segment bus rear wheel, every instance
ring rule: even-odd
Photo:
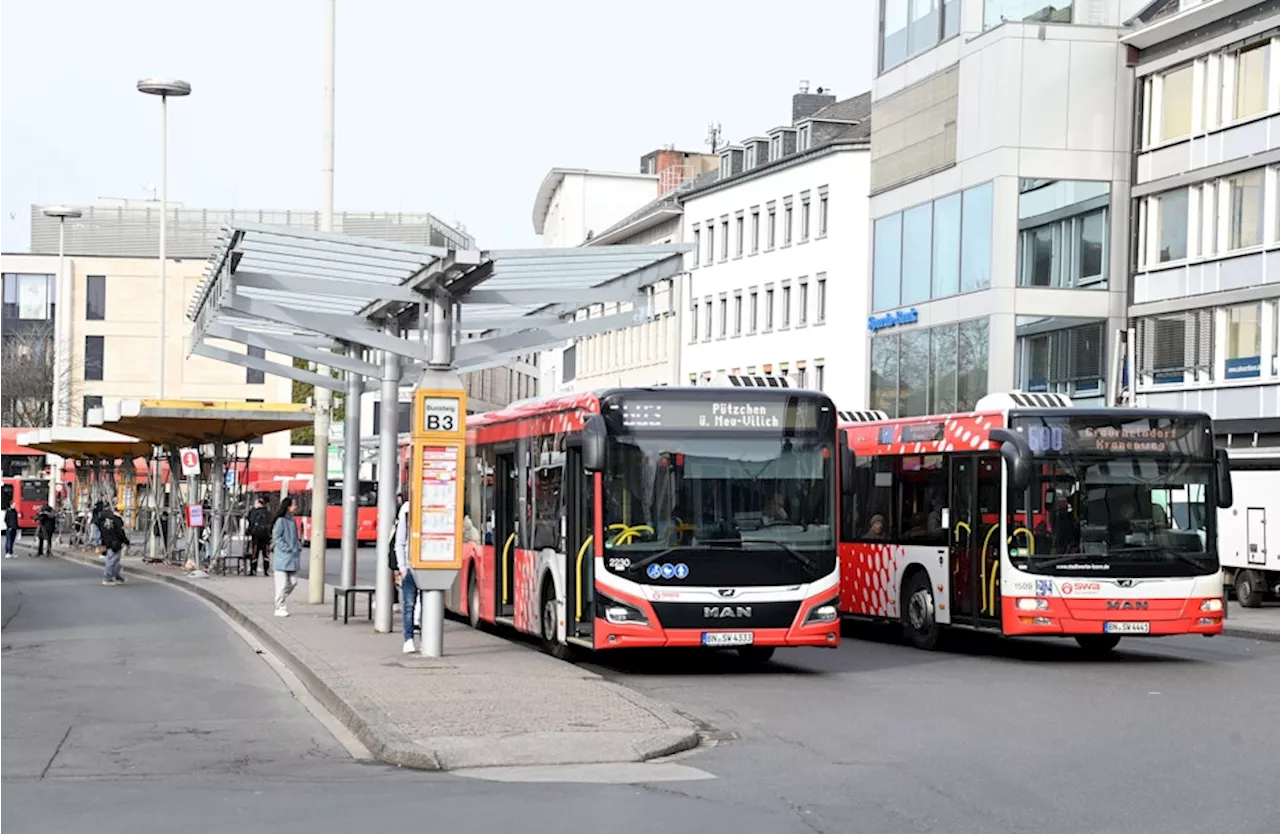
[[[1116,647],[1121,639],[1119,635],[1109,634],[1090,634],[1088,635],[1078,635],[1074,638],[1081,649],[1090,654],[1101,655],[1108,653]]]
[[[776,647],[770,646],[743,646],[736,649],[740,659],[744,662],[751,665],[762,665],[768,662],[775,653]]]
[[[936,607],[929,577],[925,571],[921,570],[915,573],[905,585],[903,613],[903,623],[905,634],[916,647],[925,650],[936,650],[941,637],[941,628],[936,619]]]

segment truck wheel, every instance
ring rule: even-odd
[[[1249,608],[1257,608],[1261,606],[1263,595],[1260,579],[1256,571],[1245,569],[1237,572],[1233,582],[1236,598],[1242,607]]]
[[[1103,655],[1114,649],[1122,638],[1118,635],[1110,634],[1090,634],[1088,635],[1078,635],[1074,638],[1082,650],[1092,655]]]
[[[906,584],[903,600],[903,608],[902,615],[905,634],[916,647],[925,650],[933,650],[937,648],[941,635],[941,628],[936,620],[936,608],[930,580],[926,572],[919,569]]]

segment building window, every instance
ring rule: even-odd
[[[799,127],[797,141],[797,151],[802,152],[808,150],[810,146],[811,129],[811,125],[806,124]]]
[[[885,411],[892,417],[972,411],[979,399],[987,393],[988,377],[988,323],[985,318],[927,329],[878,335],[871,339],[871,408]]]
[[[789,246],[792,242],[793,209],[789,200],[785,205],[784,209],[783,226],[783,246]]]
[[[105,275],[89,275],[86,279],[86,307],[85,316],[86,320],[105,320],[106,304],[106,292]]]
[[[1258,169],[1230,177],[1227,181],[1229,206],[1228,211],[1228,249],[1233,250],[1261,245],[1263,240],[1264,188],[1264,170]]]
[[[901,275],[901,305],[914,304],[929,299],[931,290],[932,232],[932,203],[927,203],[902,212]]]
[[[827,236],[828,224],[828,215],[829,201],[827,192],[820,192],[818,212],[818,231],[817,236],[821,238]]]
[[[743,301],[741,291],[735,293],[734,298],[734,308],[733,319],[734,323],[733,330],[733,335],[737,337],[742,335],[743,313]]]
[[[715,232],[714,221],[708,221],[705,229],[707,238],[706,255],[706,262],[708,266],[715,262]]]
[[[1079,217],[1071,218],[1023,231],[1021,237],[1020,284],[1024,286],[1066,288],[1097,284],[1105,279],[1107,210],[1100,210]]]
[[[1157,261],[1162,263],[1186,258],[1188,253],[1188,190],[1184,188],[1157,196],[1155,200],[1157,211]]]
[[[825,366],[821,363],[815,363],[815,377],[814,381],[816,390],[824,391],[825,379]]]
[[[1212,310],[1194,310],[1147,317],[1137,320],[1139,374],[1144,384],[1156,385],[1211,381]]]
[[[774,249],[776,245],[776,206],[770,205],[767,210],[766,247],[766,251],[770,251]]]
[[[819,273],[816,280],[817,288],[817,293],[815,319],[816,323],[824,323],[826,319],[827,293],[827,281],[824,273]]]
[[[781,159],[783,146],[781,133],[771,137],[769,142],[770,152],[770,161]]]
[[[722,296],[719,300],[719,315],[720,319],[719,338],[726,338],[728,331],[728,299]]]
[[[880,71],[885,72],[903,63],[911,57],[928,50],[940,42],[959,34],[961,0],[883,0],[880,4]]]
[[[50,321],[54,318],[56,285],[53,274],[42,274],[3,273],[3,318],[30,321]]]
[[[265,373],[262,369],[246,368],[246,384],[265,384]],[[260,347],[248,346],[247,351],[247,355],[252,358],[261,359],[265,360],[266,356],[266,350]]]
[[[694,343],[698,341],[699,314],[699,304],[696,300],[691,303],[690,332],[690,343]]]
[[[692,250],[691,254],[692,260],[692,267],[695,268],[699,266],[701,253],[701,230],[698,226],[694,226],[692,233]]]
[[[782,314],[781,327],[785,329],[791,326],[792,288],[788,285],[782,286]]]
[[[704,316],[705,314],[703,342],[712,340],[713,324],[713,305],[711,297],[706,297],[704,305]]]
[[[1223,312],[1226,339],[1223,374],[1225,380],[1256,378],[1261,376],[1262,364],[1262,302],[1257,302],[1227,307]]]
[[[1192,131],[1192,109],[1194,70],[1192,64],[1188,64],[1165,73],[1159,78],[1160,90],[1160,116],[1158,140],[1162,141],[1175,139],[1189,135]]]
[[[1005,22],[1073,23],[1073,0],[984,0],[983,30],[997,26]]]
[[[810,201],[807,195],[802,198],[801,208],[800,229],[800,242],[808,241],[810,237]]]
[[[745,153],[744,170],[750,170],[756,167],[757,163],[757,147],[755,143],[750,143],[746,145]]]
[[[765,297],[764,301],[765,307],[765,319],[764,330],[767,332],[772,331],[774,324],[774,289],[768,287],[765,291]]]
[[[750,290],[749,300],[748,334],[754,335],[758,329],[759,296],[757,290]]]
[[[104,337],[99,335],[85,336],[84,379],[88,381],[102,381],[104,377]]]
[[[1264,112],[1268,109],[1268,93],[1270,77],[1270,43],[1266,42],[1240,52],[1235,57],[1235,89],[1233,113],[1235,119],[1242,119]]]
[[[798,326],[805,326],[808,322],[809,286],[807,280],[803,280],[799,282],[798,313]]]
[[[730,241],[729,238],[729,222],[728,218],[723,218],[720,225],[721,241],[720,261],[726,261],[729,256]]]
[[[82,416],[82,425],[89,426],[89,415],[91,410],[96,408],[99,409],[103,407],[103,397],[98,395],[87,395],[83,397]]]
[[[750,254],[755,255],[759,250],[760,215],[758,208],[753,208],[751,212],[751,229]]]
[[[1018,350],[1020,365],[1020,385],[1025,390],[1036,393],[1053,392],[1071,395],[1096,396],[1102,392],[1104,373],[1104,322],[1099,322],[1020,337],[1018,341]]]
[[[735,258],[739,258],[743,256],[744,252],[745,238],[745,219],[742,214],[738,214],[735,219]]]

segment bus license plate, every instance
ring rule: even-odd
[[[1104,632],[1114,634],[1145,634],[1150,633],[1150,622],[1106,622],[1104,625]]]
[[[703,632],[702,637],[702,645],[710,647],[724,647],[753,645],[753,632]]]

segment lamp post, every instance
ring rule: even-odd
[[[137,89],[144,94],[161,96],[161,179],[160,192],[161,206],[159,240],[159,256],[160,304],[158,366],[159,373],[158,396],[163,400],[165,393],[165,370],[167,298],[166,262],[167,224],[167,98],[189,96],[192,90],[190,83],[181,80],[150,77],[137,82]]]
[[[45,216],[59,219],[58,272],[55,285],[55,331],[53,351],[53,378],[51,412],[51,427],[66,427],[70,421],[70,336],[73,292],[66,275],[65,264],[65,220],[83,217],[79,208],[63,206],[49,206],[41,210]],[[60,466],[55,466],[51,459],[49,478],[49,503],[57,509],[57,491],[60,480]]]

